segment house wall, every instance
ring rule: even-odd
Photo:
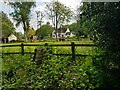
[[[72,34],[73,33],[69,31],[71,30],[67,29],[65,33],[57,33],[57,38],[68,37],[69,37],[76,36]],[[56,38],[55,29],[52,33],[52,38]],[[66,34],[66,33],[70,33],[70,34]]]
[[[15,40],[16,42],[17,38],[16,36],[12,34],[12,36],[11,34],[8,38],[8,41],[11,42],[13,40]]]

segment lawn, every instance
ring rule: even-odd
[[[47,41],[33,42],[27,42],[27,44],[46,44],[44,43],[53,44],[71,44],[69,43],[74,42],[76,44],[93,44],[93,42],[91,40],[87,39],[82,39],[79,41]],[[20,44],[22,43],[16,42],[14,43],[6,43],[0,44],[0,46],[5,45],[13,45],[14,44],[15,45]],[[23,43],[25,43],[24,41]]]
[[[70,54],[71,52],[71,47],[67,46],[55,46],[53,47],[52,48],[53,52],[58,54],[59,53],[65,54],[63,53],[67,54]],[[81,46],[83,47],[77,46],[75,48],[75,53],[78,54],[90,54],[91,52],[94,47],[89,47]],[[33,42],[23,43],[26,44],[34,44],[45,45],[43,44],[48,43],[48,45],[61,44],[71,44],[71,42],[69,41],[53,41],[51,42]],[[19,46],[15,46],[17,47],[5,47],[1,48],[1,51],[6,53],[7,52],[21,52],[21,47]],[[93,42],[87,39],[83,39],[79,41],[72,41],[76,44],[93,44]],[[24,51],[27,52],[34,52],[35,47],[36,48],[40,48],[40,46],[24,46]],[[21,43],[10,43],[6,44],[0,44],[1,46],[10,45],[21,45]]]

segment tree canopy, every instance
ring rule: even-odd
[[[2,29],[1,27],[2,31],[1,29],[2,33],[2,36],[0,37],[7,37],[14,32],[15,32],[15,29],[13,24],[8,18],[6,14],[2,11],[1,13],[0,11],[0,17],[2,21],[1,25],[2,23]]]
[[[27,33],[27,37],[30,38],[35,35],[35,31],[36,32],[33,28],[29,28],[28,32]]]
[[[104,77],[103,82],[101,87],[104,88],[113,88],[115,89],[119,87],[120,85],[120,59],[119,61],[120,57],[120,29],[119,31],[120,23],[120,2],[103,2],[99,3],[93,2],[87,3],[89,2],[84,2],[82,7],[81,8],[82,13],[81,14],[81,21],[85,18],[86,18],[83,23],[82,21],[81,24],[85,24],[86,22],[86,25],[85,25],[89,33],[89,30],[92,34],[94,40],[97,45],[98,45],[100,51],[101,50],[103,51],[101,52],[100,53],[100,58],[96,58],[94,61],[96,66],[104,72]]]
[[[21,23],[23,26],[25,38],[26,42],[27,40],[27,32],[30,26],[30,15],[31,9],[34,5],[35,7],[35,2],[12,2],[8,3],[10,4],[13,9],[14,7],[14,12],[13,12],[10,14],[17,23],[16,22],[16,26],[19,26]]]
[[[46,24],[42,25],[36,32],[36,35],[40,38],[44,38],[46,36],[50,36],[53,30],[53,27],[52,26],[48,24]]]
[[[64,23],[69,22],[72,16],[72,12],[70,8],[61,3],[57,1],[53,1],[49,3],[46,3],[47,14],[52,21],[52,23],[56,31],[58,31],[56,30],[64,24]]]

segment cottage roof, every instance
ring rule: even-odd
[[[57,31],[57,33],[65,33],[67,30],[68,32],[67,28],[59,28]]]
[[[66,33],[70,33],[69,27],[68,29],[67,27]]]

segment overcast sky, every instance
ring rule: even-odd
[[[30,21],[31,25],[31,28],[32,26],[35,30],[37,27],[37,17],[35,12],[36,10],[40,10],[44,12],[45,7],[44,9],[45,5],[44,3],[47,2],[53,1],[51,0],[36,0],[37,4],[36,2],[36,7],[33,9],[32,10],[31,23]],[[57,0],[60,2],[63,4],[64,4],[69,7],[70,7],[72,11],[75,11],[78,6],[79,5],[80,5],[81,0]],[[9,6],[3,3],[4,0],[1,0],[0,3],[0,11],[4,11],[8,16],[13,23],[16,24],[13,22],[16,22],[11,19],[13,18],[9,16],[9,13],[13,12],[13,9]],[[22,26],[21,26],[17,28],[16,29],[17,32],[21,32],[24,33]],[[46,19],[42,19],[44,20],[44,24],[45,23],[48,21]]]

